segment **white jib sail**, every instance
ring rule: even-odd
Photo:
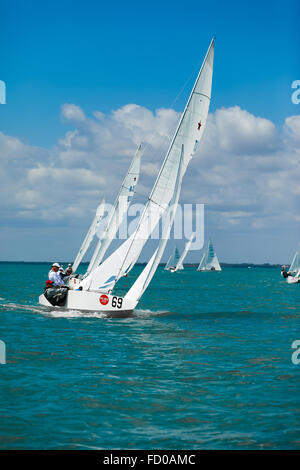
[[[205,252],[202,258],[197,270],[200,271],[221,271],[221,268],[216,254],[213,247],[211,240],[209,240],[206,251]]]
[[[100,289],[111,288],[113,283],[130,271],[136,262],[144,245],[158,223],[163,213],[169,204],[174,192],[182,145],[184,145],[184,160],[182,164],[183,175],[191,158],[195,152],[204,130],[207,118],[211,94],[214,48],[214,40],[212,40],[188,101],[177,128],[157,178],[139,222],[138,226],[134,234],[97,268],[82,282],[83,289]]]
[[[135,188],[138,182],[140,171],[140,166],[142,151],[140,144],[132,161],[126,176],[123,181],[118,195],[111,210],[106,224],[101,234],[97,245],[88,267],[87,274],[88,274],[100,264],[111,242],[115,236],[119,227],[123,220],[135,192]]]
[[[177,173],[176,183],[175,185],[174,192],[171,203],[168,207],[169,215],[168,223],[164,228],[161,240],[158,247],[150,260],[140,275],[127,293],[124,298],[133,300],[137,303],[145,291],[152,279],[160,262],[170,235],[171,229],[174,222],[180,194],[183,175],[183,166],[184,146],[182,145],[181,157]]]
[[[90,245],[95,235],[100,222],[103,217],[105,209],[105,200],[103,199],[101,203],[98,207],[94,218],[82,244],[75,259],[72,267],[73,273],[75,273],[84,256]]]
[[[195,235],[193,232],[188,242],[186,243],[185,248],[176,266],[175,271],[179,270],[183,270],[184,269],[183,264],[183,262],[187,254],[194,239]]]
[[[180,255],[177,247],[175,246],[171,255],[168,260],[166,265],[164,269],[166,270],[170,270],[171,267],[175,269],[176,265],[177,265],[180,258]]]
[[[289,272],[293,273],[297,273],[300,269],[300,242],[299,245],[297,252],[295,254],[289,269]]]

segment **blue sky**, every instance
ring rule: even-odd
[[[212,36],[216,34],[216,47],[211,114],[221,109],[237,106],[252,115],[270,120],[281,133],[287,117],[299,114],[299,109],[291,101],[291,82],[300,78],[299,61],[299,1],[280,1],[197,1],[106,2],[94,1],[12,1],[1,5],[2,22],[0,31],[1,51],[0,78],[7,83],[7,105],[0,105],[0,130],[8,140],[10,135],[24,144],[27,161],[25,167],[54,159],[53,152],[68,131],[73,131],[77,124],[61,115],[62,104],[71,103],[80,107],[89,119],[96,110],[108,115],[132,102],[154,113],[159,108],[171,108],[178,112],[182,110],[197,70],[201,63]],[[211,231],[219,244],[223,243],[221,260],[274,262],[287,261],[299,236],[299,225],[291,225],[286,244],[290,248],[278,250],[278,233],[272,224],[258,233],[246,227],[230,227],[222,231],[208,214],[207,222],[211,224]],[[42,236],[53,245],[51,256],[58,252],[62,257],[63,243],[52,244],[53,236],[47,218],[23,217],[22,208],[15,203],[8,218],[3,208],[0,259],[45,259],[41,251],[36,252],[37,241]],[[71,221],[57,223],[55,231],[63,237],[73,235],[74,242],[67,254],[70,258],[82,236],[82,227],[79,222],[73,226]],[[130,160],[126,160],[120,170],[120,182],[117,177],[110,196],[112,200]],[[272,241],[267,256],[262,249],[255,255],[255,239],[262,245],[268,243],[271,235]],[[234,238],[248,240],[236,256],[231,242]],[[190,81],[175,103],[175,98],[189,77]],[[15,188],[8,187],[4,196],[9,199]],[[81,224],[88,225],[89,213]],[[93,202],[96,207],[97,193]]]
[[[65,102],[75,103],[90,113],[96,108],[106,113],[132,101],[153,110],[158,107],[169,107],[188,78],[199,67],[212,35],[217,36],[213,100],[212,108],[237,104],[256,115],[263,116],[281,124],[286,116],[294,112],[290,99],[290,83],[297,77],[299,48],[299,1],[210,1],[153,1],[149,2],[53,1],[13,1],[2,4],[1,48],[1,79],[7,83],[7,106],[0,110],[0,122],[3,132],[24,137],[35,145],[51,146],[64,131],[58,118],[60,106]],[[181,110],[186,98],[185,93],[176,104],[176,109]]]

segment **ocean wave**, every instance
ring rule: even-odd
[[[135,316],[145,317],[154,316],[162,316],[170,314],[171,312],[161,310],[155,311],[148,309],[137,309],[132,312],[136,315]]]
[[[11,302],[12,303],[8,303],[2,304],[0,306],[2,309],[11,310],[25,310],[32,311],[36,313],[44,313],[43,307],[42,306],[38,306],[27,304],[19,304]]]

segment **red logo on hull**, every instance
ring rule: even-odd
[[[99,299],[100,303],[103,305],[107,305],[109,301],[109,297],[108,296],[104,294],[105,295],[101,295]]]

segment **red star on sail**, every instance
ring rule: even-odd
[[[198,126],[198,130],[200,130],[202,123],[201,125],[201,121],[199,121]]]

